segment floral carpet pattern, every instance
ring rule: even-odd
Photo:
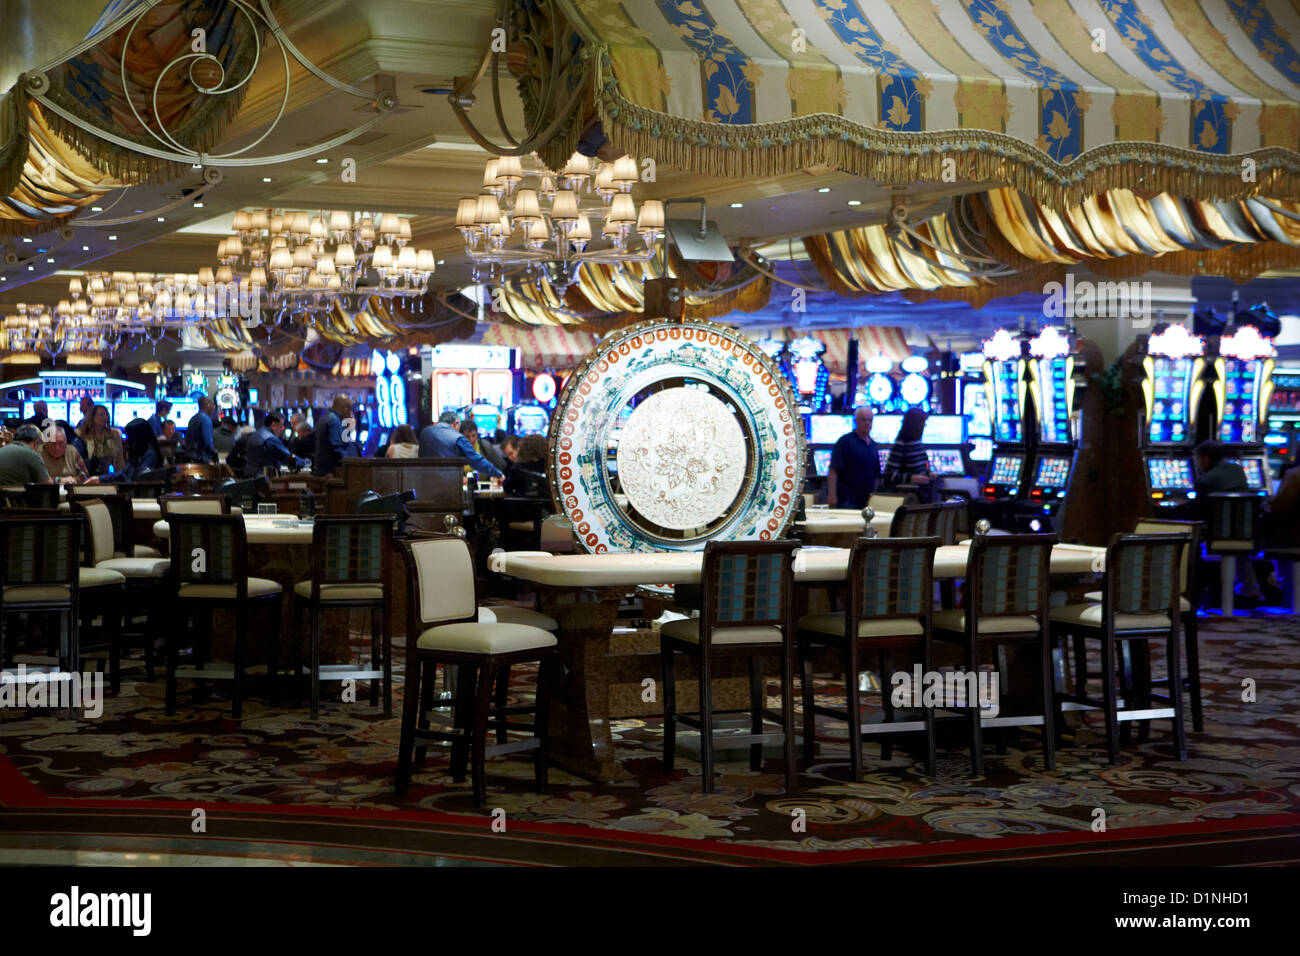
[[[375,811],[414,810],[482,817],[500,807],[509,819],[787,851],[874,850],[932,843],[1090,831],[1101,807],[1109,829],[1204,823],[1300,813],[1300,618],[1257,613],[1228,621],[1203,617],[1200,638],[1206,730],[1194,734],[1188,716],[1189,760],[1174,759],[1167,722],[1153,722],[1149,740],[1125,745],[1119,766],[1108,764],[1099,714],[1089,714],[1083,731],[1059,751],[1057,771],[1045,773],[1036,730],[1008,736],[1005,754],[995,753],[986,734],[985,776],[972,777],[964,723],[940,734],[937,773],[929,779],[918,756],[897,742],[892,760],[881,761],[878,742],[865,744],[865,782],[850,782],[842,723],[818,728],[819,756],[801,771],[799,792],[787,793],[781,758],[774,751],[758,773],[748,770],[747,754],[724,755],[716,767],[716,792],[703,795],[685,731],[680,734],[677,770],[665,776],[660,769],[662,722],[656,718],[617,721],[613,735],[628,780],[595,785],[552,766],[548,794],[533,793],[531,761],[513,757],[489,760],[487,810],[474,809],[468,783],[453,783],[445,754],[433,748],[402,803],[392,795],[402,687],[397,685],[392,720],[367,703],[367,685],[360,685],[357,703],[340,703],[333,684],[318,722],[304,709],[270,708],[257,697],[246,700],[243,721],[230,720],[228,698],[219,693],[201,706],[190,702],[183,682],[177,715],[164,716],[162,682],[147,683],[138,663],[126,672],[121,694],[108,697],[100,719],[73,721],[60,712],[0,710],[0,768],[64,807],[79,798],[119,802],[150,801]],[[529,697],[531,673],[519,673],[511,691]],[[1,787],[0,804],[14,806],[13,787]],[[795,828],[800,809],[807,825]]]

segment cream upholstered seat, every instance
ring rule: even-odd
[[[311,686],[311,715],[316,720],[320,710],[320,685],[323,680],[369,681],[371,707],[378,703],[378,683],[383,682],[384,718],[392,716],[392,654],[390,645],[391,625],[386,595],[392,548],[392,519],[381,516],[348,516],[319,516],[312,528],[311,578],[294,584],[294,620],[299,623],[305,610],[311,649],[306,673]],[[371,666],[321,665],[321,619],[324,612],[349,614],[352,609],[369,611],[371,622]],[[303,664],[299,655],[295,655],[295,679],[303,673]]]
[[[1090,603],[1061,606],[1053,608],[1048,615],[1053,622],[1077,623],[1100,628],[1103,622],[1103,607],[1101,603]],[[1114,615],[1116,628],[1124,630],[1150,628],[1170,628],[1170,621],[1167,614],[1121,614]]]
[[[712,632],[711,642],[716,645],[764,643],[781,643],[783,639],[780,627],[746,626],[731,626],[723,627],[715,626]],[[661,628],[661,634],[675,639],[698,643],[700,639],[700,622],[698,618],[676,620],[665,623]]]
[[[924,635],[924,628],[920,621],[907,619],[892,619],[888,620],[860,620],[858,628],[858,636],[864,638],[872,637]],[[842,611],[807,615],[799,619],[799,629],[823,634],[844,636],[846,626],[846,615]]]
[[[380,585],[322,584],[320,590],[321,601],[379,600],[383,598],[383,589]],[[312,581],[299,581],[294,586],[294,594],[308,599],[311,594]]]
[[[507,605],[492,605],[478,607],[478,622],[483,623],[497,623],[520,624],[538,628],[548,631],[558,630],[558,622],[548,615],[532,609]]]
[[[61,585],[6,585],[4,589],[4,597],[7,602],[28,601],[61,600],[70,598],[70,587]],[[91,568],[81,567],[77,569],[78,579],[78,587],[83,590],[121,585],[126,580],[123,574],[115,570],[104,568]]]
[[[399,796],[408,787],[413,760],[422,760],[427,750],[426,740],[451,741],[452,779],[463,781],[468,757],[475,805],[482,806],[486,798],[485,758],[492,754],[522,750],[535,750],[535,784],[541,792],[547,783],[547,714],[558,641],[549,631],[523,623],[487,622],[477,602],[475,572],[469,544],[461,536],[428,536],[400,543],[407,574],[407,684],[405,688],[396,787]],[[443,730],[430,728],[429,711],[448,704],[429,704],[438,667],[460,667],[455,689],[457,713],[471,714],[472,726]],[[507,681],[513,664],[538,662],[535,705],[505,706]],[[501,742],[508,730],[532,731],[532,739],[488,747],[489,725],[495,725]],[[508,722],[510,714],[533,714],[531,726]],[[494,678],[499,685],[495,708],[491,706]]]
[[[1039,626],[1038,618],[1033,615],[1019,615],[1015,616],[980,618],[978,624],[978,633],[983,634],[1032,632],[1037,630]],[[941,610],[933,614],[933,626],[937,629],[955,632],[964,632],[966,624],[966,614],[960,610]]]
[[[176,596],[181,599],[214,599],[235,600],[238,596],[238,584],[234,583],[208,584],[188,582],[180,585]],[[277,581],[256,577],[247,577],[247,597],[252,598],[264,597],[281,593],[282,587]]]
[[[127,578],[145,578],[157,580],[165,577],[170,566],[170,559],[158,557],[135,557],[131,558],[115,557],[98,563],[95,569],[116,571]]]
[[[1100,603],[1103,599],[1103,592],[1099,590],[1085,593],[1083,597],[1088,603]],[[1192,605],[1186,596],[1180,596],[1179,601],[1179,609],[1180,613],[1186,613],[1192,611]]]
[[[504,654],[536,648],[553,647],[557,642],[554,635],[538,628],[520,624],[471,622],[436,626],[423,631],[417,641],[417,646],[424,650],[444,650],[475,654]]]
[[[170,515],[187,514],[201,514],[206,515],[229,514],[229,500],[222,495],[176,495],[158,497],[161,515],[164,520]]]

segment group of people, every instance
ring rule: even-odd
[[[501,478],[507,495],[549,499],[550,493],[546,470],[547,440],[541,435],[517,437],[498,430],[490,440],[480,435],[478,427],[472,418],[462,420],[454,411],[443,411],[437,421],[417,433],[410,425],[403,425],[395,429],[382,456],[390,458],[459,458],[482,479]]]
[[[874,410],[863,405],[854,411],[854,429],[842,436],[833,447],[828,474],[828,503],[831,508],[861,509],[865,507],[871,495],[879,490],[894,490],[905,486],[923,499],[930,500],[936,487],[929,466],[929,460],[922,442],[927,413],[919,408],[911,408],[904,414],[899,432],[882,472],[879,446],[870,436]]]

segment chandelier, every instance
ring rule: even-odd
[[[507,270],[521,268],[529,274],[540,271],[561,294],[576,280],[578,268],[584,263],[621,264],[647,262],[657,255],[656,241],[664,234],[664,209],[661,201],[645,200],[637,211],[631,192],[639,177],[637,159],[626,155],[612,163],[598,162],[575,152],[558,175],[544,168],[526,177],[520,157],[505,156],[487,161],[480,196],[459,200],[455,224],[464,239],[466,253],[474,264],[474,280],[504,278]]]
[[[283,312],[317,311],[329,307],[335,297],[347,295],[391,297],[418,297],[426,293],[436,263],[432,251],[411,246],[411,219],[390,213],[353,213],[336,210],[315,213],[262,209],[235,212],[232,224],[233,234],[218,243],[218,270],[200,270],[200,280],[213,281],[219,286],[233,283],[242,295],[260,302],[263,295],[269,308]]]

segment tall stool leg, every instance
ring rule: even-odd
[[[1189,690],[1190,694],[1193,729],[1197,732],[1204,731],[1199,660],[1198,620],[1194,610],[1181,615],[1186,645]],[[1300,562],[1295,562],[1293,568],[1300,567]]]
[[[856,783],[863,780],[860,702],[859,691],[860,666],[856,636],[850,635],[846,640],[844,657],[846,702],[851,771],[852,778]]]
[[[484,662],[477,667],[477,692],[475,696],[472,736],[472,759],[471,774],[473,797],[475,806],[480,808],[484,805],[486,794],[485,769],[485,754],[489,715],[491,710],[492,696],[492,681],[493,671],[490,662]]]
[[[508,704],[508,686],[511,667],[508,663],[498,668],[496,675],[496,689],[495,704],[498,711],[504,711]],[[496,740],[499,745],[507,742],[507,728],[505,724],[508,716],[499,712],[498,716],[501,722],[496,731]]]
[[[451,762],[453,782],[464,782],[469,760],[470,741],[474,731],[474,707],[477,683],[476,675],[477,667],[471,664],[458,664],[456,673],[455,724],[460,733],[452,748]]]
[[[268,608],[268,692],[269,702],[273,708],[279,705],[279,683],[280,643],[281,597],[278,596],[267,602]]]
[[[310,630],[310,673],[311,715],[313,720],[319,719],[320,702],[321,610],[317,604],[312,603],[309,608]]]
[[[1112,765],[1117,765],[1119,761],[1118,705],[1117,700],[1116,673],[1117,667],[1115,641],[1111,635],[1103,630],[1101,635],[1102,645],[1104,714],[1109,758]]]
[[[983,774],[983,741],[981,719],[982,721],[978,698],[968,710],[970,715],[972,730],[972,769],[974,774],[978,776]],[[978,673],[978,663],[979,659],[977,638],[973,634],[967,642],[966,652],[967,664],[967,670]]]
[[[404,688],[404,696],[396,784],[397,795],[401,795],[406,789],[409,783],[414,744],[414,735],[417,716],[419,712],[421,691],[420,687],[422,667],[418,660],[413,659],[408,662],[406,684]]]
[[[1168,642],[1167,662],[1171,701],[1174,712],[1173,721],[1173,734],[1177,759],[1184,762],[1187,758],[1187,747],[1183,720],[1182,685],[1177,621],[1175,617],[1175,625],[1171,630]]]
[[[711,673],[711,662],[709,653],[700,653],[699,692],[702,778],[703,793],[713,793],[713,729]]]
[[[757,735],[763,734],[763,708],[764,704],[762,659],[756,655],[749,657],[751,733]],[[750,769],[756,772],[762,769],[762,745],[761,741],[750,744]]]
[[[539,793],[545,793],[548,784],[549,736],[549,708],[555,665],[558,655],[551,653],[539,660],[534,715],[534,735],[538,742],[535,754],[535,784]]]
[[[372,607],[369,614],[371,631],[371,671],[379,670],[380,664],[380,655],[385,653],[385,649],[381,647],[378,632],[378,610]],[[379,683],[372,677],[369,682],[370,688],[369,706],[374,707],[378,705]]]
[[[1040,634],[1043,702],[1043,722],[1042,729],[1045,770],[1050,771],[1055,769],[1055,756],[1056,734],[1054,723],[1055,697],[1055,673],[1053,665],[1053,645],[1048,628],[1044,626]]]
[[[795,664],[794,657],[795,649],[787,634],[787,638],[782,657],[782,706],[784,757],[786,766],[786,782],[788,791],[793,792],[797,787],[797,774],[793,680]]]
[[[384,716],[386,720],[392,717],[393,704],[392,683],[393,663],[392,659],[394,654],[392,642],[389,613],[386,605],[379,609],[380,621],[380,637],[383,647],[384,693]]]
[[[232,717],[237,720],[242,717],[243,673],[245,665],[248,627],[249,623],[247,601],[239,603],[236,614],[235,657],[232,696]]]
[[[663,689],[662,705],[664,717],[662,771],[666,774],[673,773],[675,765],[676,707],[675,680],[675,667],[674,650],[669,646],[661,642],[661,665]]]
[[[1222,616],[1231,617],[1234,612],[1234,593],[1236,574],[1236,556],[1224,554],[1220,556],[1220,576]]]
[[[803,746],[803,757],[805,764],[811,764],[815,757],[815,745],[816,724],[813,664],[811,658],[811,648],[801,642],[799,650],[801,668],[802,720],[804,741]]]

